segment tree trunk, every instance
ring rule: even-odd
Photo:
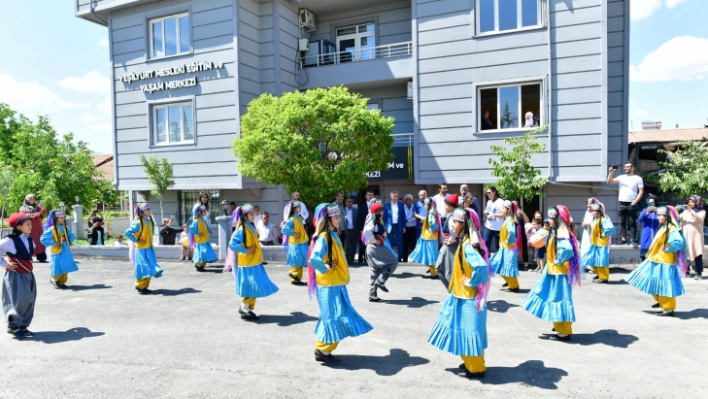
[[[159,199],[160,203],[160,210],[161,214],[160,223],[162,223],[162,221],[164,218],[163,201],[164,196],[162,195],[161,194]]]

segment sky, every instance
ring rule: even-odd
[[[75,17],[73,10],[74,0],[36,0],[32,1],[1,1],[0,10],[0,101],[30,118],[47,114],[58,133],[73,132],[76,138],[87,142],[90,149],[97,153],[112,153],[111,137],[110,68],[107,28]],[[664,127],[701,127],[708,122],[708,11],[708,0],[631,0],[630,47],[630,130],[640,130],[642,121],[661,120]]]

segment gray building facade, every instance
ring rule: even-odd
[[[533,163],[552,179],[537,207],[560,203],[569,207],[577,220],[583,215],[585,198],[600,197],[612,216],[617,207],[616,192],[604,185],[609,165],[622,163],[627,159],[628,103],[629,0],[190,0],[76,0],[76,16],[108,27],[112,68],[113,129],[116,187],[134,192],[133,199],[154,202],[139,159],[141,154],[164,156],[174,163],[176,185],[167,202],[167,213],[184,222],[199,190],[209,191],[213,201],[253,202],[270,212],[276,224],[288,195],[279,187],[270,187],[240,175],[231,147],[239,132],[239,117],[246,112],[248,103],[263,93],[281,94],[290,91],[342,85],[369,98],[370,107],[395,118],[396,163],[411,163],[411,173],[373,172],[370,182],[385,198],[390,190],[416,195],[419,188],[435,194],[439,183],[448,182],[452,193],[465,182],[480,199],[484,184],[494,182],[489,163],[490,147],[542,124],[550,128],[538,137],[546,146],[546,152],[533,158]]]

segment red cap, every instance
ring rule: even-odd
[[[10,227],[15,227],[20,219],[25,218],[25,217],[29,218],[28,214],[22,213],[17,213],[13,214],[9,217],[8,222]]]
[[[444,201],[447,205],[455,207],[455,208],[459,206],[458,199],[458,194],[452,194],[448,196],[447,196]]]
[[[374,202],[370,207],[370,213],[375,213],[379,211],[382,207],[382,204],[378,202]]]

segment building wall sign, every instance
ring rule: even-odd
[[[391,149],[390,153],[394,155],[394,161],[389,163],[388,164],[388,170],[384,171],[375,171],[366,173],[368,179],[372,180],[393,179],[413,179],[413,166],[412,147],[395,147]]]
[[[130,73],[119,77],[120,81],[127,84],[147,79],[159,78],[182,75],[188,73],[193,73],[224,68],[224,62],[219,62],[204,61],[202,62],[196,62],[179,66],[148,71]],[[197,85],[197,79],[195,75],[194,77],[184,79],[158,82],[140,85],[140,90],[147,93],[169,89],[177,89],[187,87],[193,87]]]

